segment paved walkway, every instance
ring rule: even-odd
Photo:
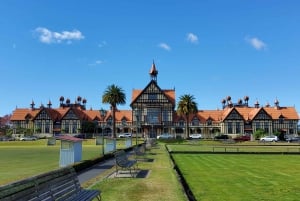
[[[109,159],[107,159],[87,169],[82,171],[77,174],[80,184],[82,184],[96,177],[115,166],[115,158],[113,157]],[[140,178],[144,178],[148,176],[149,170],[144,170],[142,171],[138,171],[135,177]],[[131,175],[129,174],[123,174],[123,177],[131,177]],[[134,154],[133,151],[130,151],[126,154],[130,155]],[[116,177],[115,172],[109,177]],[[154,162],[148,160],[145,160],[149,162]]]
[[[101,174],[107,170],[112,168],[115,164],[115,160],[113,156],[111,159],[108,159],[97,164],[89,168],[78,173],[78,177],[80,184],[82,184],[96,177]]]
[[[82,171],[77,174],[80,184],[82,184],[98,176],[108,170],[115,166],[115,158],[113,157],[109,159],[107,159],[87,169]],[[145,178],[148,174],[148,170],[146,171],[139,171],[136,176],[137,177],[141,177]],[[132,151],[127,152],[128,155],[131,155],[135,153],[131,150]]]

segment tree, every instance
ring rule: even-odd
[[[264,129],[258,128],[254,133],[255,140],[256,139],[260,139],[262,137],[266,135],[266,133]]]
[[[95,126],[94,122],[84,121],[82,124],[82,129],[80,130],[84,133],[93,133],[95,130]]]
[[[115,113],[117,109],[117,105],[126,103],[126,96],[122,88],[119,87],[113,84],[108,86],[102,96],[102,103],[106,103],[110,104],[112,113],[112,125],[113,123],[112,132],[112,137],[115,138],[116,138],[116,132],[115,117]]]
[[[176,111],[179,116],[183,115],[185,116],[186,124],[186,132],[185,134],[187,139],[189,136],[189,116],[190,114],[194,114],[198,112],[198,109],[197,104],[195,101],[194,95],[186,94],[179,97],[179,103],[178,101],[177,111]]]

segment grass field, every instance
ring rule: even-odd
[[[300,144],[298,143],[277,142],[277,143],[272,142],[266,143],[260,143],[256,141],[250,142],[235,143],[231,144],[227,144],[221,141],[216,141],[210,140],[212,141],[199,140],[201,141],[189,141],[184,143],[178,144],[174,143],[174,144],[167,144],[169,151],[178,152],[295,152],[300,154]]]
[[[300,194],[300,155],[255,155],[251,154],[247,155],[223,154],[173,154],[174,159],[197,200],[210,201],[241,201],[258,200],[271,201],[275,200],[286,201],[292,201],[299,200]]]
[[[106,177],[116,169],[113,168],[108,170],[103,174],[82,185],[86,188],[90,187],[102,190],[102,200],[120,200],[143,201],[167,201],[171,200],[181,201],[185,201],[186,199],[176,173],[165,147],[161,145],[147,152],[145,157],[155,160],[152,162],[139,162],[139,168],[149,171],[147,178],[108,178]],[[0,173],[0,185],[12,181],[55,169],[58,168],[59,152],[59,143],[54,146],[47,146],[45,141],[40,140],[36,142],[16,142],[0,143]],[[84,141],[83,146],[83,160],[93,157],[101,156],[100,155],[101,146],[97,146],[91,141]],[[117,148],[124,148],[122,141],[118,141]]]
[[[39,140],[37,141],[20,141],[0,142],[0,185],[41,173],[53,170],[59,168],[60,148],[60,141],[56,141],[56,146],[47,146],[47,140]],[[102,146],[95,145],[95,140],[84,140],[83,145],[82,160],[86,160],[102,156]],[[117,148],[124,148],[123,141],[118,141]]]
[[[147,152],[145,157],[153,160],[153,162],[138,162],[139,168],[143,170],[149,170],[148,176],[145,178],[115,178],[111,179],[105,178],[96,183],[96,185],[92,187],[96,189],[101,189],[102,193],[102,199],[112,201],[122,200],[139,201],[186,201],[187,199],[184,193],[175,171],[172,163],[168,153],[163,145],[160,145]]]
[[[217,153],[211,154],[185,154],[177,153],[172,155],[190,187],[197,200],[212,201],[226,200],[230,201],[257,200],[272,201],[270,200],[289,201],[299,200],[300,192],[300,155],[266,154],[221,154]],[[139,168],[149,170],[149,176],[145,178],[131,179],[133,178],[121,178],[107,179],[104,174],[83,185],[85,186],[100,189],[103,193],[103,200],[159,201],[182,201],[186,200],[182,189],[179,182],[168,154],[164,147],[164,143],[160,143],[158,147],[153,148],[146,156],[155,160],[152,162],[143,162],[139,163]],[[46,140],[39,140],[35,142],[0,142],[0,185],[37,174],[55,169],[59,167],[59,154],[60,144],[58,140],[56,146],[47,146]],[[225,148],[234,152],[237,147],[241,150],[251,148],[251,150],[256,151],[264,150],[281,152],[289,149],[296,152],[299,148],[298,144],[288,144],[273,143],[268,144],[240,143],[232,145],[228,145],[213,141],[209,141],[185,142],[177,143],[167,145],[169,149],[175,152],[186,151],[192,152],[207,151],[215,147],[221,152]],[[83,141],[83,149],[82,160],[85,160],[101,156],[101,146],[96,146],[94,140]],[[124,148],[124,141],[117,141],[117,148]]]

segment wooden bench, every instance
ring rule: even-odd
[[[129,159],[125,151],[123,150],[118,150],[120,151],[116,151],[114,155],[115,155],[116,167],[116,175],[119,174],[121,170],[129,170],[129,172],[132,177],[134,177],[134,172],[131,170],[136,170],[137,162],[137,160],[131,159]]]
[[[49,172],[28,178],[29,179],[20,180],[6,185],[0,186],[0,200],[3,201],[85,201],[92,200],[96,198],[100,201],[101,199],[101,193],[99,190],[95,190],[83,189],[80,185],[77,175],[75,171],[72,167],[65,167],[67,168],[62,168]]]

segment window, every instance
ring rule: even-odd
[[[162,115],[163,121],[167,122],[165,121],[172,121],[171,116],[172,118],[172,114],[171,110],[164,110],[162,111]]]
[[[194,119],[193,117],[192,124],[194,126],[198,126],[199,124],[199,120],[195,117]]]
[[[232,127],[232,123],[230,121],[228,124],[228,133],[231,134],[234,132],[231,130],[233,130]]]
[[[179,121],[179,126],[184,126],[184,121],[182,120]]]
[[[124,127],[127,123],[126,119],[124,117],[122,120],[122,124]]]
[[[284,123],[284,118],[283,117],[279,117],[279,123],[282,124]]]
[[[77,127],[78,126],[74,125],[72,127],[72,133],[76,133]]]
[[[236,133],[241,133],[241,128],[240,123],[237,122],[236,125]]]
[[[269,123],[267,122],[265,122],[264,129],[265,132],[268,133],[269,133]]]
[[[157,94],[151,93],[149,94],[148,95],[148,99],[151,100],[157,100]]]
[[[160,109],[158,108],[148,108],[147,113],[147,122],[151,124],[157,124],[159,123]]]
[[[110,117],[107,121],[107,125],[110,126],[112,125],[112,117]]]
[[[69,121],[66,121],[65,126],[65,132],[68,133],[69,133],[69,124],[70,126]]]
[[[291,128],[295,128],[294,127],[293,121],[290,121],[289,123],[289,127]]]
[[[260,128],[260,123],[258,122],[256,122],[255,126],[256,124],[256,130]]]

